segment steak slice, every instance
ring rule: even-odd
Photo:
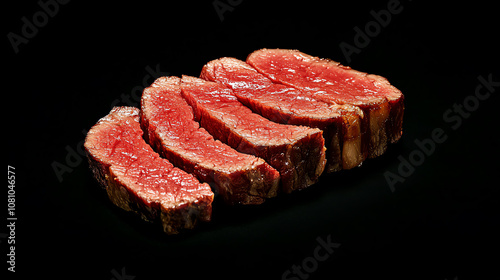
[[[115,107],[109,114],[101,119],[91,128],[86,137],[84,145],[90,166],[97,181],[105,188],[110,199],[117,206],[127,211],[133,211],[139,214],[144,219],[150,221],[161,219],[165,233],[174,234],[185,228],[193,228],[197,221],[210,221],[214,194],[207,183],[201,184],[195,177],[175,167],[165,159],[161,158],[142,138],[143,132],[140,127],[139,120],[139,109],[131,107]]]
[[[204,65],[200,77],[207,80],[220,83],[230,88],[239,101],[261,115],[271,120],[279,123],[310,126],[323,130],[323,135],[325,139],[327,164],[326,171],[331,172],[355,167],[362,163],[367,154],[361,143],[361,130],[360,125],[363,114],[359,108],[349,105],[330,104],[314,99],[301,91],[287,85],[276,83],[255,70],[253,67],[242,61],[234,58],[224,57],[210,62]]]
[[[218,194],[222,196],[228,204],[260,204],[267,198],[274,197],[277,193],[280,178],[279,173],[262,159],[251,155],[240,153],[229,146],[217,140],[204,129],[199,127],[199,123],[195,121],[192,108],[186,102],[181,95],[180,78],[176,77],[160,77],[152,85],[144,90],[141,101],[141,126],[146,133],[145,137],[152,147],[176,166],[190,173],[194,174],[202,181],[210,183]]]
[[[356,106],[363,110],[364,116],[363,127],[368,143],[368,149],[369,157],[376,157],[385,152],[388,142],[397,142],[402,135],[402,123],[404,107],[404,95],[383,77],[357,71],[331,60],[322,59],[305,54],[296,50],[270,49],[263,49],[254,52],[248,56],[247,62],[257,70],[274,81],[288,85],[309,93],[313,97],[321,101],[339,104],[348,104]]]
[[[325,148],[321,130],[310,127],[279,124],[271,121],[255,113],[238,101],[232,90],[220,84],[189,76],[183,76],[181,84],[182,95],[194,110],[195,119],[211,134],[218,139],[241,152],[255,155],[264,159],[280,172],[282,189],[285,193],[289,193],[294,190],[305,188],[315,183],[325,168]]]

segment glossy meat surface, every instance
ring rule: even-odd
[[[365,105],[368,103],[378,103],[387,100],[395,100],[401,98],[401,92],[389,84],[386,79],[380,76],[368,74],[354,70],[339,63],[331,60],[322,59],[308,55],[298,51],[277,49],[269,50],[264,49],[256,51],[248,56],[247,62],[261,72],[264,72],[273,80],[299,88],[316,91],[316,97],[329,101],[333,100],[340,104]]]
[[[273,122],[255,113],[238,101],[232,90],[220,84],[189,76],[183,76],[181,86],[183,96],[194,109],[196,120],[215,137],[241,152],[252,154],[261,157],[280,172],[281,176],[282,189],[286,192],[304,188],[316,182],[325,165],[325,154],[324,141],[321,130],[303,126],[285,125]]]
[[[397,141],[402,135],[402,122],[404,107],[404,97],[401,92],[382,77],[357,71],[331,60],[317,58],[295,50],[269,49],[263,49],[254,52],[248,56],[247,63],[273,81],[291,86],[309,94],[315,98],[324,102],[335,104],[347,104],[357,106],[364,112],[364,118],[362,130],[368,145],[368,157],[375,157],[384,153],[388,143]]]
[[[200,77],[210,81],[217,82],[232,89],[239,101],[261,115],[273,121],[280,123],[302,125],[318,128],[324,131],[323,135],[325,139],[327,165],[326,169],[330,172],[342,169],[348,169],[359,165],[367,155],[362,150],[361,141],[360,120],[363,116],[361,110],[355,106],[332,104],[317,100],[313,96],[292,87],[274,82],[246,63],[234,58],[225,57],[208,62],[203,68]]]
[[[263,202],[265,198],[275,196],[279,181],[279,173],[260,158],[238,152],[229,146],[215,139],[205,129],[201,128],[195,118],[193,111],[181,95],[180,78],[176,77],[163,77],[158,79],[149,87],[144,90],[141,102],[141,125],[146,134],[146,138],[151,146],[175,165],[190,173],[195,174],[200,180],[211,183],[219,194],[229,203],[258,204]]]
[[[89,131],[84,145],[88,155],[90,164],[97,180],[106,188],[112,202],[125,210],[138,212],[145,220],[151,220],[162,219],[166,233],[176,233],[183,228],[192,228],[197,220],[210,221],[213,194],[209,185],[200,183],[195,177],[175,167],[167,160],[160,157],[142,138],[143,132],[140,127],[139,120],[139,109],[130,107],[115,107],[107,116],[103,118]]]

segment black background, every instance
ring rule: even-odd
[[[421,1],[401,1],[402,10],[357,54],[353,54],[349,63],[339,47],[341,41],[354,45],[354,27],[364,28],[373,18],[369,11],[386,9],[388,1],[272,2],[244,0],[225,13],[221,22],[212,1],[201,2],[181,1],[151,3],[123,1],[114,5],[76,0],[59,6],[59,10],[16,54],[6,35],[11,32],[21,35],[24,17],[31,19],[40,8],[36,1],[17,2],[5,8],[4,63],[5,128],[7,164],[16,167],[16,276],[29,275],[59,279],[118,279],[114,272],[133,276],[137,279],[198,279],[215,276],[219,279],[280,279],[286,270],[312,256],[320,238],[342,244],[309,275],[307,279],[485,279],[498,276],[499,224],[498,158],[499,154],[497,102],[499,87],[453,130],[442,114],[474,93],[480,76],[500,81],[498,46],[499,25],[495,8],[477,1],[438,5]],[[147,67],[172,75],[198,75],[206,62],[224,56],[231,56],[244,60],[251,51],[265,47],[298,49],[312,55],[336,60],[355,69],[384,76],[405,94],[404,134],[399,143],[391,145],[383,156],[366,161],[360,168],[323,176],[317,184],[306,190],[277,198],[255,207],[229,207],[215,201],[212,221],[178,236],[165,236],[159,225],[146,223],[112,205],[91,175],[86,160],[79,155],[85,132],[114,105],[128,105],[120,96],[131,97],[138,94],[144,78],[151,84]],[[384,176],[386,170],[397,174],[401,156],[406,159],[418,148],[413,141],[429,138],[436,127],[443,129],[447,138],[392,192]],[[2,273],[6,271],[7,238],[1,238]],[[72,170],[57,176],[52,165],[58,163]],[[5,207],[8,188],[4,188]]]

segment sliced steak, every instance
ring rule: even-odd
[[[269,49],[263,49],[254,52],[248,56],[247,62],[260,72],[274,81],[288,85],[309,93],[316,99],[337,104],[348,104],[357,106],[363,110],[364,116],[363,128],[368,142],[369,157],[375,157],[381,155],[385,150],[388,142],[396,142],[401,137],[404,106],[402,93],[383,77],[356,71],[337,62],[311,56],[295,50]]]
[[[115,107],[107,116],[99,120],[97,124],[93,126],[87,134],[84,146],[89,160],[90,166],[96,179],[106,190],[111,201],[120,208],[140,214],[143,219],[150,221],[161,219],[164,231],[169,234],[177,233],[184,228],[192,228],[198,220],[209,221],[212,209],[211,205],[214,195],[208,184],[201,184],[195,177],[175,167],[165,159],[161,158],[142,138],[143,133],[139,123],[139,109],[131,107]]]
[[[279,124],[271,121],[255,113],[238,101],[232,90],[220,84],[189,76],[183,76],[181,86],[183,96],[194,109],[195,119],[213,136],[241,152],[255,155],[264,159],[280,172],[281,178],[282,190],[287,193],[297,189],[305,188],[316,182],[323,171],[325,166],[325,148],[321,130],[310,127]]]
[[[367,154],[362,148],[361,141],[361,130],[360,125],[363,113],[360,109],[354,106],[333,104],[317,100],[297,89],[286,85],[274,82],[243,61],[226,57],[209,62],[203,67],[200,77],[207,80],[217,82],[232,89],[239,101],[250,108],[255,112],[271,120],[279,123],[310,126],[323,130],[323,135],[325,139],[327,164],[327,172],[337,171],[341,169],[349,169],[359,165],[365,158]]]
[[[141,126],[146,133],[145,137],[152,147],[176,166],[190,173],[194,174],[202,181],[210,183],[215,189],[216,193],[220,194],[228,204],[261,204],[265,199],[276,195],[279,183],[279,173],[262,159],[254,156],[238,152],[229,146],[217,140],[204,129],[195,121],[193,111],[181,95],[180,78],[176,77],[160,77],[152,85],[143,91],[141,103]]]

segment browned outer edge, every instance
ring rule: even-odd
[[[96,158],[85,146],[85,150],[90,168],[96,180],[106,191],[111,202],[123,210],[137,213],[143,220],[151,222],[161,219],[164,232],[168,234],[176,234],[185,229],[192,229],[196,224],[198,220],[208,222],[211,218],[213,196],[204,196],[202,200],[183,204],[170,209],[166,209],[157,202],[147,202],[132,191],[127,187],[126,183],[122,182],[111,170],[111,166],[102,162]]]
[[[319,129],[323,131],[324,144],[323,147],[326,151],[325,154],[326,164],[323,169],[329,172],[337,171],[342,169],[342,141],[340,140],[343,134],[342,129],[343,124],[341,117],[334,119],[329,118],[326,122],[324,119],[318,119],[299,116],[292,114],[283,114],[273,108],[264,105],[259,102],[252,102],[247,98],[238,98],[241,102],[250,108],[254,112],[274,122],[295,125],[301,125]]]
[[[360,147],[357,155],[353,158],[347,158],[346,153],[343,152],[343,146],[344,142],[361,142],[362,133],[360,126],[360,116],[352,112],[346,112],[335,119],[329,118],[328,121],[291,114],[285,114],[259,102],[246,97],[244,98],[237,96],[238,100],[248,107],[254,112],[272,121],[279,123],[295,125],[302,125],[320,129],[322,130],[326,149],[325,157],[326,161],[325,171],[329,173],[355,167],[361,164],[366,158],[368,154],[368,145],[364,144]],[[205,64],[201,71],[200,78],[215,82],[219,81],[212,79],[212,75]]]
[[[382,155],[385,151],[389,142],[394,143],[398,141],[402,134],[402,127],[404,108],[404,95],[400,94],[399,98],[395,100],[390,100],[384,99],[384,101],[376,103],[371,103],[360,105],[353,105],[358,107],[363,111],[363,115],[361,128],[362,140],[362,151],[361,158],[366,159],[366,157],[373,158]],[[352,72],[357,75],[370,76],[372,80],[377,80],[385,84],[390,87],[393,87],[386,78],[352,69],[351,67],[343,65],[333,60],[320,58],[305,54],[297,50],[290,50],[295,51],[309,57],[313,60],[327,62]],[[260,73],[268,77],[265,73],[254,67]],[[286,85],[302,90],[293,85]],[[254,53],[250,53],[247,58],[251,56]],[[272,80],[280,84],[281,82]],[[396,88],[393,89],[400,93]],[[345,127],[342,131],[346,131]],[[364,155],[367,151],[367,156]]]
[[[362,126],[363,118],[359,114],[351,112],[343,112],[342,117],[341,131],[340,140],[340,146],[342,150],[341,157],[342,155],[342,169],[350,169],[361,165],[363,161],[367,158],[368,154],[368,146],[364,140],[365,134],[363,134],[363,124]],[[351,155],[353,149],[355,151],[354,155]]]
[[[195,226],[198,220],[205,222],[209,222],[211,219],[213,196],[205,196],[203,200],[199,200],[195,202],[192,202],[184,204],[175,208],[167,208],[161,207],[161,214],[160,218],[162,222],[163,228],[164,231],[169,234],[176,234],[180,232],[180,229],[193,229]]]
[[[381,76],[358,71],[339,64],[340,66],[357,75],[366,77],[372,81],[379,83],[398,95],[398,98],[391,97],[387,96],[379,101],[360,105],[355,105],[362,109],[364,114],[363,131],[367,136],[365,142],[368,146],[368,156],[371,158],[377,157],[383,154],[386,150],[388,144],[396,142],[400,137],[402,133],[402,119],[404,108],[404,96],[398,89],[391,85],[387,79]]]
[[[359,165],[365,160],[368,155],[368,145],[360,139],[364,136],[361,130],[363,125],[361,125],[362,119],[358,114],[351,112],[344,112],[337,118],[327,121],[295,116],[289,116],[285,119],[287,124],[302,125],[320,129],[322,130],[326,149],[326,164],[325,169],[328,173],[353,168]],[[344,149],[344,142],[358,142],[360,143],[357,155],[353,158],[347,158]],[[273,117],[266,113],[266,110],[260,110],[256,108],[256,112],[266,117]],[[281,117],[275,121],[284,122],[285,117]]]
[[[389,138],[391,143],[395,143],[400,139],[402,135],[402,131],[404,111],[404,95],[400,95],[402,96],[398,99],[390,102],[390,117],[387,123],[387,130],[389,133]]]
[[[212,169],[207,168],[202,165],[185,158],[163,145],[162,140],[156,132],[156,128],[152,126],[142,110],[140,116],[140,121],[141,127],[145,133],[144,138],[152,147],[156,151],[163,157],[167,158],[173,165],[178,167],[189,173],[194,174],[199,180],[209,183],[216,194],[221,196],[226,203],[231,205],[238,204],[261,204],[268,198],[276,196],[280,180],[279,176],[271,178],[267,182],[266,178],[271,177],[273,169],[264,162],[255,166],[251,169],[232,172],[217,171]]]
[[[368,151],[368,157],[373,158],[382,155],[385,151],[387,147],[387,137],[386,126],[388,111],[388,102],[384,102],[379,104],[359,105],[358,106],[363,112],[364,117],[362,120],[362,142],[366,147]]]
[[[343,141],[341,141],[344,135],[343,130],[342,118],[330,119],[326,123],[324,120],[320,120],[309,118],[295,116],[291,116],[287,122],[288,124],[303,125],[323,130],[323,134],[326,152],[325,153],[326,164],[325,169],[326,172],[331,172],[338,171],[342,169],[342,145]]]
[[[90,168],[99,184],[105,189],[111,202],[123,210],[135,212],[145,221],[153,222],[160,219],[165,233],[170,234],[176,234],[185,229],[192,229],[198,221],[208,222],[211,218],[212,206],[213,197],[206,196],[201,200],[181,205],[175,208],[166,209],[157,202],[146,203],[143,199],[133,192],[110,170],[110,166],[105,165],[93,157],[88,150],[86,150]]]
[[[315,58],[332,63],[356,75],[363,76],[374,82],[382,83],[385,87],[390,89],[393,93],[397,93],[398,98],[391,97],[387,96],[378,102],[369,103],[360,105],[354,105],[363,110],[364,116],[362,132],[367,136],[364,141],[365,145],[368,145],[368,157],[373,158],[381,155],[386,151],[388,143],[394,143],[398,141],[402,134],[402,127],[404,111],[404,96],[399,89],[395,87],[384,77],[355,70],[348,66],[344,66],[338,62],[328,59]]]
[[[291,144],[270,146],[258,146],[250,142],[231,130],[230,128],[215,117],[210,115],[206,110],[198,108],[196,101],[191,99],[183,93],[183,97],[192,108],[195,114],[195,118],[211,135],[242,153],[252,154],[258,157],[265,159],[267,163],[278,170],[280,174],[282,190],[286,193],[290,193],[294,190],[305,188],[315,183],[319,178],[325,167],[326,162],[325,157],[325,148],[323,136],[323,132],[320,130],[305,136]],[[214,126],[213,123],[220,123],[220,126]]]

